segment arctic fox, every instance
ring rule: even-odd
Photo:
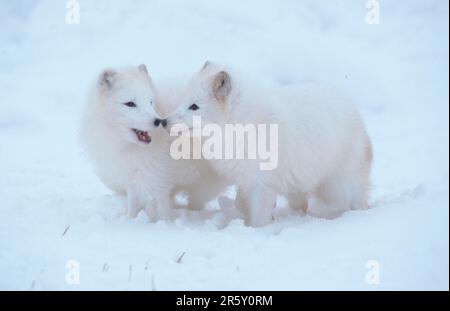
[[[278,124],[278,149],[279,159],[277,167],[272,170],[260,170],[257,164],[258,160],[218,159],[210,160],[212,165],[219,174],[235,181],[238,188],[235,206],[246,216],[246,224],[253,226],[263,226],[272,220],[271,213],[276,201],[277,195],[285,195],[292,209],[307,211],[308,205],[308,197],[313,197],[319,205],[329,210],[345,211],[352,209],[364,209],[368,207],[369,180],[372,158],[371,143],[359,113],[348,99],[329,88],[314,84],[296,85],[267,88],[258,87],[253,81],[242,81],[240,75],[217,65],[207,62],[199,73],[192,78],[179,102],[179,107],[167,118],[168,130],[176,124],[184,124],[187,128],[192,129],[194,116],[201,117],[203,123],[216,123],[223,129],[226,124]]]
[[[170,141],[167,132],[162,129],[166,124],[165,120],[160,118],[157,112],[156,102],[162,102],[164,97],[157,93],[145,65],[120,70],[108,69],[102,72],[93,90],[83,115],[81,133],[88,155],[94,163],[97,175],[105,185],[118,194],[127,196],[128,204],[127,214],[134,218],[143,208],[152,221],[169,217],[174,201],[174,196],[177,191],[187,191],[190,207],[198,209],[223,190],[221,182],[216,182],[214,174],[201,172],[191,161],[175,161],[169,155]]]

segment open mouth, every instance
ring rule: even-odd
[[[136,135],[139,141],[145,143],[145,144],[149,144],[151,141],[151,136],[147,133],[149,132],[141,131],[136,129],[132,129],[133,131]]]

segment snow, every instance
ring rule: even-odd
[[[229,1],[136,0],[131,3],[117,0],[81,0],[80,25],[65,24],[65,2],[56,0],[16,1],[0,0],[0,289],[13,290],[346,290],[449,290],[449,182],[448,1],[403,1],[381,0],[380,25],[366,24],[366,0],[282,1]],[[370,210],[348,213],[332,221],[297,214],[280,208],[273,224],[263,228],[248,228],[230,211],[180,212],[177,221],[149,224],[142,213],[135,221],[121,215],[123,200],[111,194],[94,175],[78,141],[79,116],[92,80],[103,67],[145,63],[156,80],[193,74],[208,59],[248,68],[280,84],[315,80],[335,84],[355,99],[365,119],[374,145],[373,190]],[[379,285],[366,282],[372,259],[379,265]],[[70,259],[79,264],[80,284],[66,282],[67,273],[72,271]]]

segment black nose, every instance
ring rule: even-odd
[[[166,127],[167,125],[167,121],[166,119],[162,119],[162,120],[157,118],[154,120],[154,124],[157,128],[159,125],[163,125],[161,126]]]

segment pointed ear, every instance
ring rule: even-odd
[[[148,71],[146,65],[144,64],[142,64],[138,66],[139,71],[147,75],[148,75]]]
[[[101,74],[99,80],[99,85],[104,88],[106,89],[110,89],[113,87],[117,77],[117,73],[115,70],[111,69],[105,69]]]
[[[206,61],[202,68],[201,68],[200,72],[204,71],[205,69],[209,67],[211,63],[209,62],[211,61]]]
[[[222,72],[217,73],[213,81],[212,89],[214,97],[218,100],[221,101],[225,100],[225,99],[231,92],[232,87],[231,82],[231,78],[229,74],[225,71],[220,71]]]

